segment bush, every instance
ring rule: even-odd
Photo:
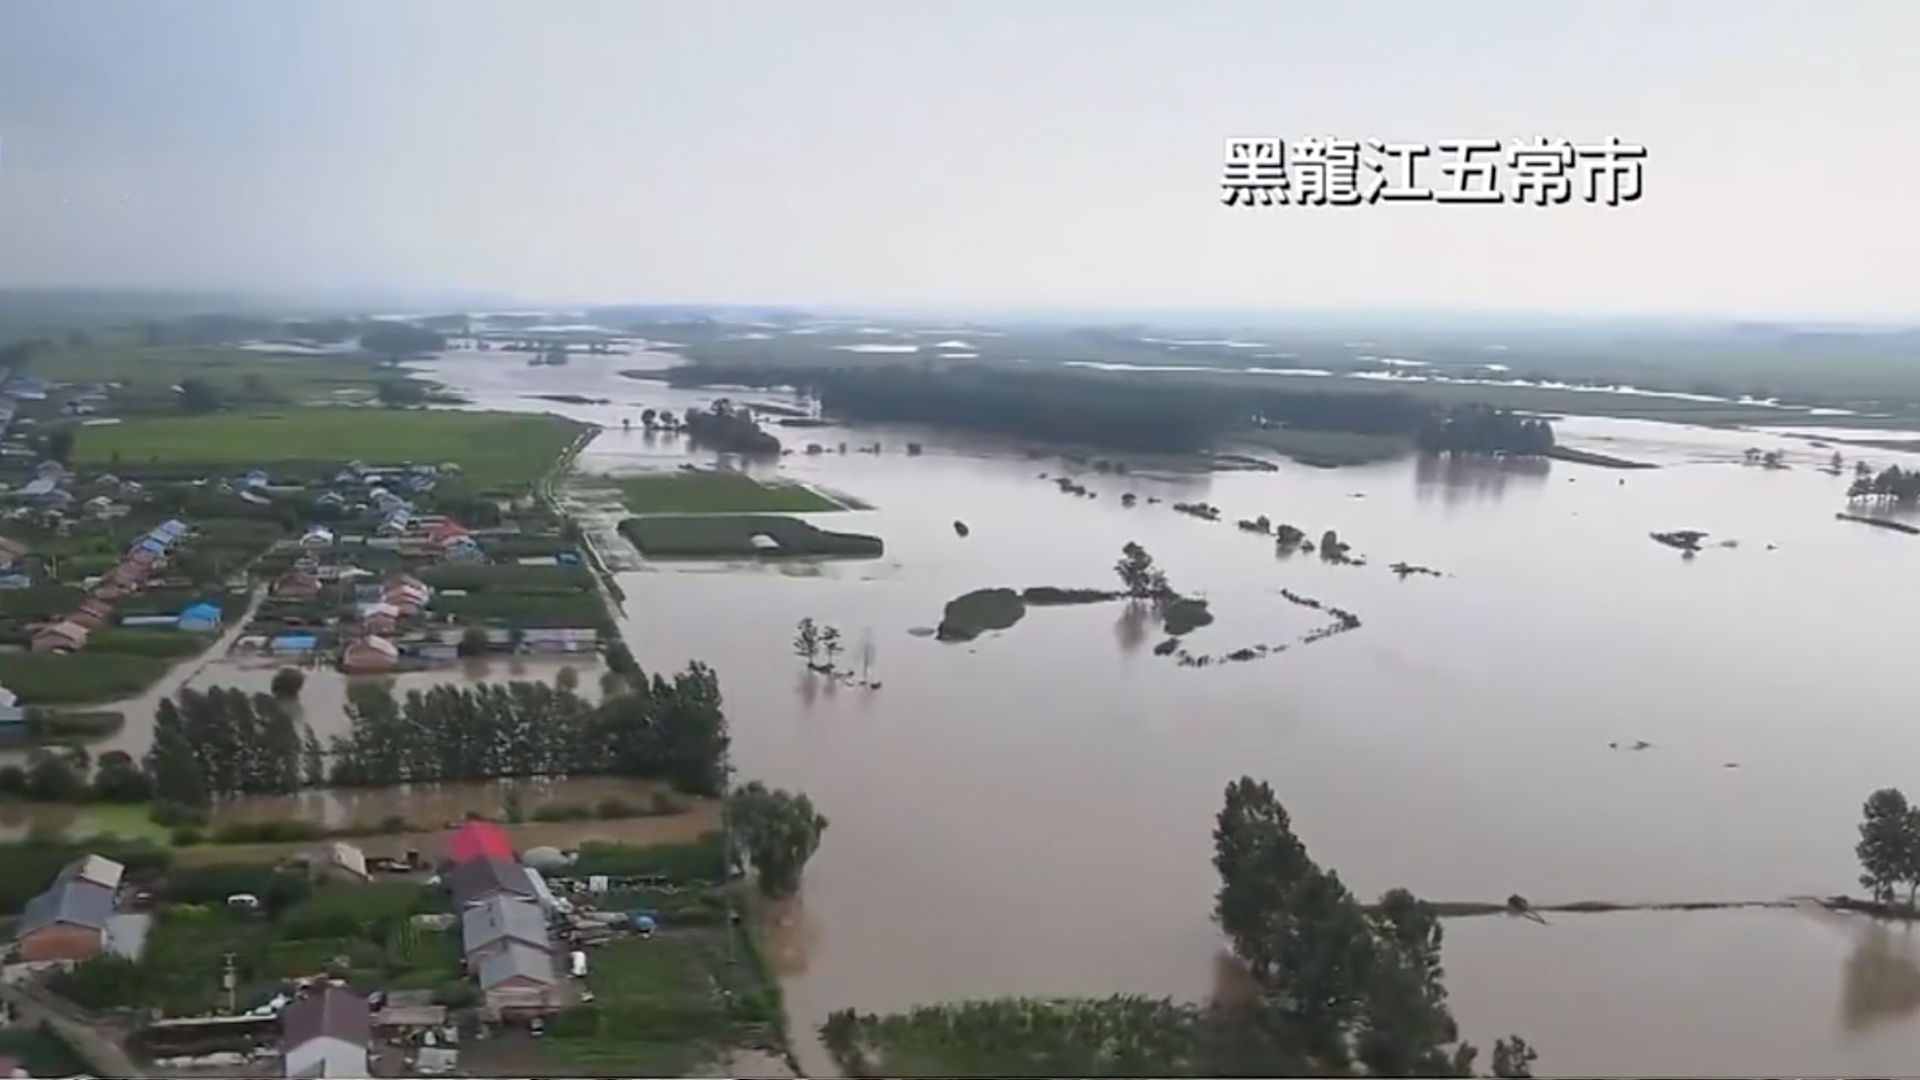
[[[490,649],[490,639],[485,629],[481,627],[470,627],[462,633],[457,646],[458,655],[465,657],[477,657],[486,655]]]
[[[270,685],[270,692],[273,697],[284,700],[296,699],[303,689],[306,676],[300,669],[292,667],[281,667],[273,676]]]
[[[206,837],[204,831],[199,827],[191,825],[180,825],[172,828],[169,834],[171,843],[176,847],[191,847],[203,843]]]

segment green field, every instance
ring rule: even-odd
[[[876,558],[884,554],[884,544],[878,537],[824,530],[796,517],[710,514],[706,515],[657,515],[627,519],[619,525],[622,532],[644,556],[655,558],[784,558],[815,557]],[[763,552],[752,542],[755,535],[768,535],[778,543],[778,549]]]
[[[223,413],[199,416],[140,416],[119,424],[83,427],[75,441],[74,458],[76,465],[104,467],[120,461],[203,466],[221,469],[289,462],[458,463],[465,477],[478,484],[526,484],[538,479],[585,428],[573,420],[534,414],[442,410],[343,408],[296,408],[279,412]]]
[[[172,347],[146,348],[124,343],[106,343],[41,352],[30,360],[31,370],[44,377],[68,382],[117,384],[116,401],[173,403],[173,387],[185,379],[198,378],[212,385],[228,400],[258,405],[318,403],[369,399],[378,382],[403,377],[405,373],[382,367],[375,357],[358,355],[286,357],[232,348],[204,347]]]
[[[740,473],[714,470],[686,471],[612,478],[622,495],[626,508],[634,514],[710,514],[827,512],[845,509],[838,502],[790,481],[765,482]]]

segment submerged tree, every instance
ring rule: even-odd
[[[1920,809],[1911,805],[1903,792],[1892,787],[1874,791],[1865,802],[1856,853],[1862,872],[1859,881],[1875,902],[1893,903],[1898,889],[1905,887],[1907,906],[1913,907],[1916,891],[1920,891]]]
[[[727,798],[728,819],[757,875],[758,887],[764,895],[776,898],[790,896],[798,891],[806,863],[818,849],[829,821],[815,809],[807,795],[769,788],[757,780],[738,789]]]
[[[817,662],[822,642],[822,631],[811,617],[801,619],[797,625],[797,631],[793,646],[796,655],[803,659],[809,666]]]
[[[1139,543],[1130,541],[1123,546],[1121,559],[1115,564],[1115,572],[1120,578],[1128,596],[1135,599],[1156,599],[1164,597],[1171,593],[1165,574],[1155,566],[1153,558]]]
[[[1472,1077],[1476,1048],[1462,1041],[1447,1002],[1441,958],[1442,927],[1433,909],[1404,890],[1392,890],[1371,910],[1362,907],[1336,874],[1317,865],[1292,831],[1290,819],[1269,785],[1244,778],[1229,786],[1215,828],[1215,865],[1221,880],[1215,916],[1259,990],[1252,1001],[1218,1007],[1208,1075],[1343,1075]],[[1524,1041],[1517,1038],[1497,1042],[1492,1060],[1497,1076],[1528,1076],[1535,1054]]]

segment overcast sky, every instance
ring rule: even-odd
[[[1906,257],[1920,248],[1920,211],[1905,195],[1920,159],[1906,114],[1920,98],[1920,3],[1904,0],[843,0],[0,0],[0,284],[503,290],[531,298],[874,305],[1369,306],[1854,317],[1913,316],[1920,310]],[[1648,147],[1644,199],[1626,208],[1415,205],[1235,210],[1219,205],[1224,138],[1237,135],[1372,137],[1427,142],[1459,137],[1621,139]]]

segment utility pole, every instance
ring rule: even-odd
[[[226,996],[226,1009],[229,1016],[233,1015],[237,1012],[236,995],[237,984],[236,963],[236,954],[229,952],[222,955],[222,983]]]

